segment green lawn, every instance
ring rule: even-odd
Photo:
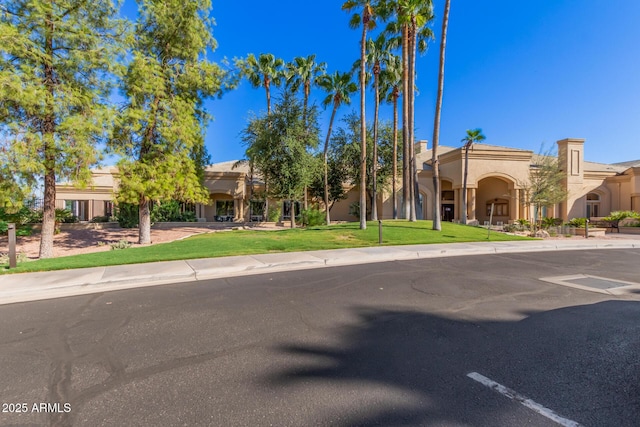
[[[378,245],[378,224],[370,221],[366,230],[359,230],[359,223],[351,223],[302,229],[271,231],[252,231],[242,230],[203,234],[178,241],[150,246],[71,256],[20,263],[16,269],[0,268],[0,272],[9,273],[43,271],[161,261],[217,257],[240,255],[362,247]],[[442,222],[442,232],[431,231],[432,221],[411,222],[400,220],[383,221],[383,245],[403,245],[487,241],[487,229]],[[492,232],[488,241],[525,240],[529,238]]]

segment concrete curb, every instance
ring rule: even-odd
[[[476,255],[598,249],[640,249],[640,239],[616,241],[607,240],[559,241],[481,242],[425,245],[392,246],[311,251],[307,252],[269,254],[148,263],[35,273],[28,273],[0,276],[0,305],[62,297],[184,282],[306,269],[407,260]]]

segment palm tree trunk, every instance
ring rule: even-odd
[[[307,130],[307,117],[308,101],[310,93],[310,84],[307,80],[304,83],[304,90],[303,113],[303,124],[306,132]],[[303,205],[305,212],[308,208],[308,194],[307,185],[305,185],[303,191],[304,191],[303,198]]]
[[[393,140],[392,179],[392,191],[393,213],[393,219],[398,219],[397,189],[397,138],[398,116],[398,95],[394,91],[393,118]]]
[[[330,138],[332,130],[333,123],[338,106],[335,102],[333,108],[324,147],[324,199],[326,215],[326,221],[327,225],[330,225],[329,193],[328,178],[328,150]]]
[[[442,37],[440,47],[439,70],[437,97],[435,112],[432,154],[433,177],[434,195],[435,199],[433,205],[433,230],[441,231],[440,204],[441,200],[439,167],[438,152],[439,136],[441,113],[444,84],[444,74],[446,43],[446,36],[449,16],[450,4],[450,0],[446,0],[442,27]]]
[[[379,74],[374,70],[375,103],[374,101],[374,119],[372,163],[372,196],[371,207],[372,211],[371,218],[374,222],[378,220],[377,205],[377,169],[378,165],[377,156],[378,122],[379,108]]]
[[[462,206],[461,223],[467,225],[467,203],[468,205],[467,196],[467,188],[468,166],[468,162],[469,144],[465,144],[465,160],[463,180]]]
[[[415,157],[415,146],[414,127],[415,114],[414,110],[415,102],[415,69],[416,41],[417,37],[415,20],[415,16],[412,20],[409,42],[409,90],[408,94],[409,112],[409,139],[410,161],[410,221],[416,222],[416,208],[417,196],[416,189],[417,185],[416,177],[417,173]]]
[[[409,82],[408,49],[408,28],[405,23],[402,28],[402,49],[403,75],[402,79],[403,83],[402,109],[403,107],[402,118],[403,156],[402,160],[403,180],[402,178],[403,194],[403,207],[404,213],[403,218],[410,219],[410,171],[409,126],[408,120],[409,114]]]
[[[306,81],[304,83],[304,90],[303,111],[303,124],[305,128],[306,131],[307,128],[307,117],[308,101],[310,94],[310,83]]]
[[[270,114],[271,110],[271,102],[270,87],[270,83],[269,79],[265,75],[264,81],[264,85],[266,93],[267,107],[267,114]]]
[[[365,77],[366,55],[366,42],[367,24],[366,19],[363,19],[363,28],[361,42],[361,56],[360,79],[360,87],[361,95],[360,99],[361,119],[361,140],[360,181],[360,229],[366,229],[366,175],[367,171],[366,158],[367,160],[366,151],[367,147],[366,140],[367,134],[366,136],[365,97]]]

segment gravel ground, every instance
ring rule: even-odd
[[[106,251],[110,250],[110,244],[123,240],[130,242],[133,246],[142,246],[137,244],[138,238],[138,229],[131,229],[110,228],[112,229],[98,229],[64,230],[54,236],[54,256],[58,257],[79,254]],[[219,231],[205,228],[191,227],[177,227],[164,229],[151,229],[152,244],[169,242],[198,234]],[[40,233],[34,233],[30,236],[17,236],[17,254],[23,253],[30,259],[38,259],[40,239]],[[8,253],[8,236],[0,236],[0,254]]]

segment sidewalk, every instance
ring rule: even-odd
[[[622,249],[640,248],[640,236],[626,239],[543,240],[531,241],[489,242],[374,247],[226,257],[115,266],[8,275],[0,276],[0,305],[13,303],[39,300],[174,283],[305,269],[362,264],[400,260],[410,260],[469,255],[534,252],[563,250]]]

